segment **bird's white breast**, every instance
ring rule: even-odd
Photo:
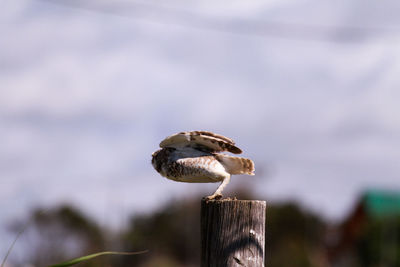
[[[228,174],[223,166],[212,154],[189,147],[185,147],[180,149],[176,149],[171,155],[171,164],[176,164],[180,170],[179,175],[171,174],[166,171],[165,173],[167,178],[177,181],[193,183],[202,183],[217,182],[223,180]]]

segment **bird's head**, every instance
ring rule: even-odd
[[[161,169],[161,161],[160,161],[158,156],[160,153],[161,149],[158,150],[152,153],[152,158],[151,162],[154,168],[159,172]]]

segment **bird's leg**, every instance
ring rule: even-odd
[[[218,199],[222,197],[222,192],[223,190],[230,181],[230,175],[227,175],[217,189],[213,195],[206,197],[207,201],[208,200]]]

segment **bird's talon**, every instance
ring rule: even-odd
[[[222,194],[216,194],[214,195],[209,196],[203,198],[208,201],[213,200],[220,200],[222,198]]]

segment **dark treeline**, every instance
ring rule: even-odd
[[[146,254],[130,256],[104,256],[79,264],[83,267],[106,266],[176,267],[183,266],[200,266],[200,197],[189,200],[168,203],[163,207],[151,214],[132,216],[126,228],[113,231],[101,227],[80,210],[68,205],[64,205],[45,211],[36,209],[27,220],[13,224],[14,232],[29,221],[30,225],[19,242],[23,242],[23,255],[12,259],[9,266],[46,266],[80,256],[105,250],[124,251],[134,251],[149,250]],[[328,224],[316,215],[302,209],[294,203],[273,204],[269,203],[267,209],[266,256],[266,266],[272,267],[307,266],[329,267],[344,266],[400,266],[400,220],[398,216],[387,219],[380,219],[365,217],[355,220],[349,219],[338,225]],[[251,199],[250,194],[241,194],[241,199]],[[347,232],[353,227],[355,232]]]

